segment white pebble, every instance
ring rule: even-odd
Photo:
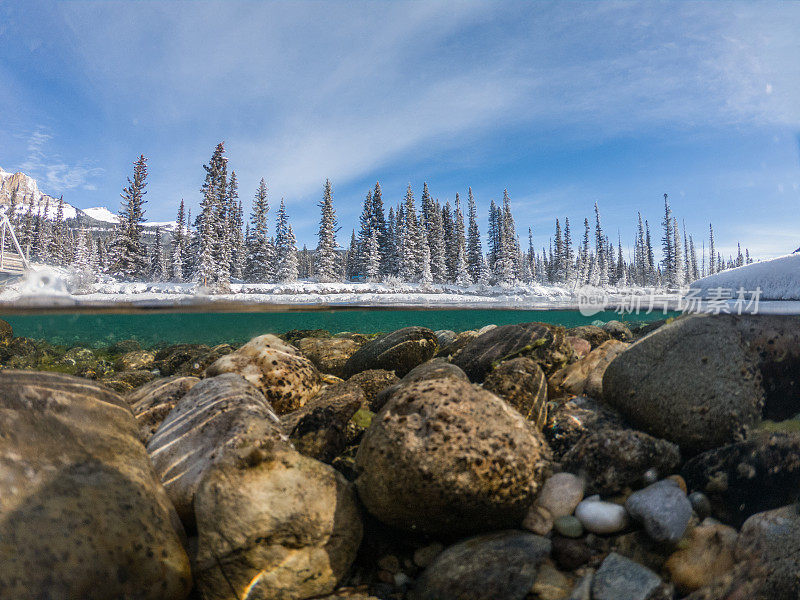
[[[618,532],[625,528],[628,523],[628,514],[624,507],[616,504],[599,500],[599,499],[590,498],[581,502],[577,507],[575,511],[575,515],[586,530],[596,534],[609,534]]]

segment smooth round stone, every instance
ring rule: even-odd
[[[651,485],[659,480],[659,475],[657,469],[651,468],[644,473],[643,477],[643,481],[646,486]]]
[[[569,515],[556,518],[553,524],[556,531],[562,536],[572,538],[577,538],[583,536],[583,527],[579,519],[570,515]]]
[[[626,501],[625,508],[632,517],[642,523],[646,531],[651,538],[658,542],[676,543],[683,536],[692,514],[691,505],[684,492],[674,480],[667,479],[660,481],[630,495]]]
[[[580,522],[586,530],[596,534],[610,534],[618,532],[625,528],[628,523],[628,514],[624,507],[613,503],[601,501],[594,496],[581,502],[577,507],[575,511],[575,516]]]
[[[707,496],[701,492],[693,492],[688,498],[694,511],[700,519],[703,519],[711,514],[711,505]]]
[[[547,509],[554,518],[571,515],[583,498],[584,492],[584,481],[579,477],[570,473],[557,473],[550,477],[545,483],[537,499],[537,504]]]

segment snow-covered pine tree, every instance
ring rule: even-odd
[[[623,286],[627,285],[627,271],[624,259],[621,240],[621,234],[618,229],[618,254],[615,275],[616,275],[615,280],[618,286]],[[620,282],[624,281],[624,283]]]
[[[380,276],[381,257],[379,247],[379,232],[377,228],[373,228],[369,235],[365,249],[364,264],[364,275],[368,281],[377,281]]]
[[[575,258],[572,243],[571,230],[568,216],[565,219],[563,245],[564,257],[564,281],[569,284],[573,283],[574,275]]]
[[[398,250],[399,244],[397,232],[397,221],[393,207],[390,207],[388,216],[386,244],[381,248],[382,264],[381,274],[388,276],[398,276]]]
[[[457,273],[455,282],[457,286],[468,287],[473,283],[469,271],[464,250],[460,248],[457,258]]]
[[[500,250],[500,212],[493,199],[490,202],[488,218],[488,229],[487,238],[488,250],[487,261],[489,270],[495,274],[495,266]]]
[[[322,200],[318,205],[321,210],[321,216],[318,234],[318,245],[316,253],[316,276],[320,282],[331,282],[339,280],[337,247],[335,236],[338,230],[332,196],[331,180],[326,179]]]
[[[230,268],[230,273],[232,277],[241,280],[244,274],[244,268],[246,257],[246,252],[243,231],[243,219],[242,204],[239,199],[238,188],[238,182],[235,171],[232,171],[228,187],[227,204],[226,217],[227,215],[227,224],[226,231],[229,241],[231,251]]]
[[[651,234],[648,220],[645,220],[646,242],[646,254],[649,271],[648,278],[648,285],[654,286],[658,284],[658,274],[653,249],[651,238]]]
[[[690,276],[687,282],[688,283],[695,281],[700,278],[696,251],[692,236],[690,234],[689,238],[690,256]]]
[[[394,253],[393,242],[390,238],[389,229],[391,225],[387,225],[382,198],[382,192],[379,182],[376,181],[375,187],[372,196],[372,216],[377,229],[378,235],[379,254],[381,263],[380,270],[380,275],[392,275],[391,257]]]
[[[184,199],[182,198],[179,204],[176,221],[176,227],[173,233],[170,250],[170,255],[169,280],[177,282],[182,282],[184,278],[183,265],[184,267],[185,239],[185,218],[186,220]]]
[[[444,241],[444,229],[441,208],[437,200],[431,202],[430,216],[431,222],[427,222],[428,238],[428,242],[431,257],[430,262],[430,267],[434,283],[446,283],[448,276],[446,258],[446,249]]]
[[[156,227],[154,232],[155,238],[153,246],[153,250],[150,255],[150,264],[149,277],[150,281],[159,282],[167,280],[167,275],[165,271],[165,266],[164,255],[162,245],[162,236],[160,227]]]
[[[293,231],[288,221],[284,200],[282,198],[276,217],[276,224],[275,245],[277,253],[277,280],[281,282],[289,282],[296,281],[298,276],[296,244]]]
[[[345,280],[354,280],[358,278],[360,274],[359,265],[361,253],[359,249],[359,243],[356,236],[354,228],[351,232],[351,240],[345,256]]]
[[[252,282],[263,283],[271,280],[270,274],[274,258],[271,254],[267,219],[269,208],[267,195],[268,191],[265,180],[261,178],[252,206],[251,219],[251,226],[247,243],[247,260],[245,270],[245,279]]]
[[[77,246],[73,264],[76,270],[87,273],[91,271],[92,267],[91,262],[91,241],[88,237],[88,232],[85,227],[82,227],[77,238],[76,246]],[[89,243],[87,245],[87,239]]]
[[[558,218],[556,218],[555,240],[554,253],[554,261],[555,265],[554,274],[554,281],[559,283],[565,281],[566,262],[564,254],[564,242],[563,240],[561,226]]]
[[[230,256],[225,257],[226,250],[223,240],[227,238],[224,231],[225,221],[221,218],[224,214],[228,190],[227,179],[227,160],[224,155],[224,143],[220,142],[216,147],[208,165],[203,166],[206,173],[205,180],[201,189],[203,196],[201,203],[201,213],[197,219],[199,259],[194,278],[204,286],[226,288],[230,281],[224,276],[229,275]],[[222,264],[224,258],[227,258],[227,264]]]
[[[141,154],[134,164],[133,179],[128,178],[128,185],[123,188],[120,210],[118,215],[119,219],[112,245],[109,270],[110,274],[121,279],[130,281],[143,279],[148,273],[148,268],[145,245],[142,239],[142,224],[144,220],[145,188],[147,184],[147,159]]]
[[[674,266],[674,283],[676,287],[683,287],[684,282],[683,262],[677,220],[674,216],[672,228],[673,238]]]
[[[445,280],[453,283],[455,275],[455,254],[451,251],[455,246],[457,242],[456,226],[453,211],[449,201],[446,201],[441,210],[445,263],[446,273]]]
[[[352,250],[351,265],[353,270],[349,278],[353,279],[357,279],[365,276],[366,248],[372,231],[375,225],[375,218],[373,210],[373,192],[371,188],[366,194],[359,220],[359,231],[356,244]]]
[[[63,195],[61,195],[58,201],[55,218],[52,224],[52,234],[49,243],[48,254],[52,259],[53,264],[63,266],[69,264],[66,260],[67,247],[65,242],[66,232],[66,227],[64,221],[64,206]]]
[[[533,243],[532,227],[528,227],[528,251],[526,255],[528,266],[528,271],[529,277],[528,282],[531,283],[535,282],[537,278],[537,264],[536,255]]]
[[[708,270],[709,276],[717,272],[716,263],[716,255],[714,239],[713,228],[712,224],[710,222],[709,227],[709,266]]]
[[[605,241],[605,236],[602,228],[599,208],[596,201],[594,207],[596,220],[595,231],[595,255],[598,265],[597,265],[599,276],[599,285],[608,285],[609,281],[609,275],[608,254]]]
[[[407,282],[416,281],[421,273],[421,255],[419,245],[420,238],[418,228],[413,192],[409,183],[403,207],[403,215],[404,219],[400,241],[400,278]]]
[[[419,256],[419,280],[422,285],[430,285],[433,281],[430,265],[431,258],[430,249],[427,238],[426,225],[424,217],[422,215],[418,230],[420,251]]]
[[[465,225],[463,213],[461,206],[459,194],[456,192],[453,222],[454,226],[454,252],[452,260],[453,266],[452,281],[456,281],[458,274],[458,251],[466,252],[466,244]]]
[[[477,220],[477,210],[476,205],[471,187],[468,190],[468,221],[467,258],[468,270],[470,278],[474,283],[480,281],[484,260],[479,228]]]
[[[737,242],[737,251],[736,266],[738,267],[743,266],[744,262],[744,257],[742,253],[741,246],[739,242]]]

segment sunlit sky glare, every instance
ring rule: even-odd
[[[368,188],[380,179],[386,206],[400,202],[410,182],[418,199],[425,181],[442,203],[473,186],[484,228],[488,204],[508,189],[521,238],[532,226],[537,247],[548,245],[556,217],[569,217],[576,241],[598,201],[610,241],[631,245],[639,209],[658,237],[665,191],[699,248],[711,221],[724,254],[734,251],[738,240],[759,258],[794,251],[800,241],[800,3],[636,2],[135,2],[10,0],[0,3],[0,165],[7,171],[21,170],[37,178],[42,190],[82,208],[104,205],[116,211],[122,186],[140,152],[149,157],[148,219],[173,220],[181,197],[196,211],[206,163],[216,143],[223,139],[247,209],[261,177],[266,178],[273,210],[284,197],[300,244],[315,246],[319,202],[326,177],[332,180],[342,246],[347,244]]]

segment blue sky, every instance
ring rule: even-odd
[[[218,140],[225,140],[230,164],[240,179],[240,195],[249,203],[261,176],[266,178],[273,207],[284,197],[301,244],[313,245],[324,178],[332,179],[343,244],[347,242],[367,189],[379,178],[386,203],[400,202],[409,181],[419,196],[424,180],[442,202],[472,186],[483,218],[489,202],[508,188],[520,234],[532,225],[537,246],[547,245],[556,217],[569,217],[576,237],[597,200],[612,241],[620,230],[626,245],[632,240],[637,209],[656,227],[661,217],[663,192],[669,193],[674,211],[699,243],[712,220],[719,243],[727,253],[740,241],[759,257],[786,253],[800,244],[800,3],[426,2],[37,2],[12,0],[0,3],[0,167],[35,175],[44,191],[80,207],[105,205],[115,210],[133,160],[142,152],[149,158],[150,174],[147,214],[152,221],[172,219],[180,197],[196,208],[205,164]]]

